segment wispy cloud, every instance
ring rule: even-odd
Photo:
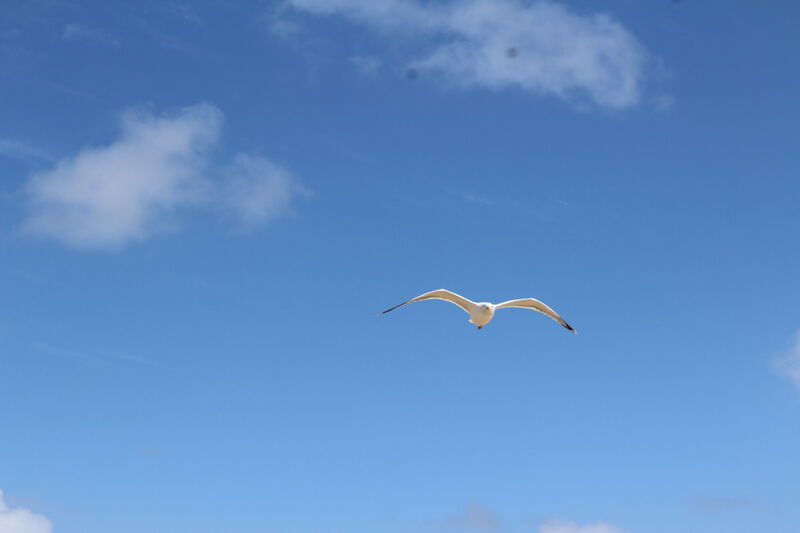
[[[36,147],[22,142],[9,139],[0,139],[0,156],[26,160],[53,161],[53,157]]]
[[[382,60],[374,56],[353,56],[348,59],[356,68],[358,72],[367,77],[376,77],[382,65]]]
[[[84,363],[88,363],[97,359],[99,359],[90,354],[57,346],[44,342],[34,342],[34,348],[40,352],[53,356],[70,359]]]
[[[775,371],[789,379],[799,390],[800,388],[800,330],[795,335],[794,345],[784,353],[772,358],[772,366]]]
[[[164,16],[178,20],[196,28],[202,27],[205,24],[202,18],[191,2],[173,1],[167,1],[163,0],[159,2],[150,4],[148,8]]]
[[[288,16],[290,10],[285,2],[275,2],[264,14],[263,19],[270,34],[280,39],[291,40],[297,37],[301,30],[300,25]]]
[[[307,194],[306,189],[300,186],[288,171],[264,157],[245,154],[238,154],[227,171],[220,200],[223,206],[240,221],[243,227],[248,228],[260,227],[269,221],[285,214],[289,211],[292,200],[297,194]]]
[[[99,28],[90,27],[78,24],[69,24],[64,27],[61,35],[62,39],[69,41],[75,41],[84,40],[93,41],[115,45],[119,44],[117,39],[112,35],[106,31]]]
[[[612,16],[605,14],[579,14],[558,3],[547,0],[525,3],[518,0],[476,0],[442,3],[424,3],[413,0],[287,0],[297,9],[319,15],[340,14],[369,27],[407,39],[418,41],[420,36],[431,37],[428,53],[410,62],[409,67],[415,72],[436,72],[461,85],[495,88],[515,86],[537,93],[554,95],[567,100],[588,99],[601,106],[618,109],[630,107],[640,102],[645,66],[649,55],[635,36]]]
[[[557,519],[552,519],[540,524],[538,529],[539,533],[625,533],[625,531],[614,525],[604,522],[598,522],[590,524],[582,525],[574,522]]]
[[[170,370],[170,367],[158,361],[135,355],[124,353],[110,353],[108,357],[135,364],[157,368],[164,370]]]
[[[292,21],[277,17],[272,17],[268,19],[267,25],[271,34],[279,38],[287,40],[296,36],[300,30],[300,26],[296,23]]]
[[[488,195],[484,192],[474,189],[461,189],[450,187],[443,190],[451,197],[471,205],[474,209],[494,209],[506,215],[532,216],[545,223],[557,221],[568,215],[576,209],[575,205],[552,195],[526,198],[525,194],[520,193],[512,194],[507,191],[503,194]]]
[[[10,508],[4,500],[2,490],[0,490],[0,532],[5,533],[50,533],[52,530],[52,526],[49,520],[43,516],[22,508]]]
[[[495,200],[492,199],[483,194],[480,194],[473,191],[467,190],[446,189],[447,193],[468,203],[475,204],[481,206],[491,206],[496,204]]]
[[[220,110],[210,104],[198,104],[173,113],[157,115],[146,109],[127,110],[122,116],[122,132],[119,139],[108,146],[85,148],[75,156],[58,161],[53,169],[33,175],[24,187],[31,207],[23,226],[28,233],[78,248],[115,248],[177,228],[177,216],[183,209],[204,207],[232,212],[250,227],[258,227],[286,212],[295,195],[301,190],[290,173],[260,156],[239,155],[229,169],[229,176],[213,179],[209,175],[211,152],[220,135],[223,116]]]
[[[113,351],[106,351],[102,353],[91,351],[81,350],[77,350],[45,342],[36,342],[32,346],[40,352],[49,355],[73,360],[87,365],[112,363],[116,361],[157,368],[164,370],[170,370],[170,367],[158,361],[141,356]]]
[[[452,531],[479,532],[498,532],[503,530],[502,523],[499,517],[491,510],[477,502],[471,502],[462,511],[447,518],[444,523],[445,528]]]

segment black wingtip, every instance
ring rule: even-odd
[[[572,333],[577,334],[577,331],[568,324],[566,323],[564,323],[564,327],[569,331],[574,332]]]
[[[404,305],[409,302],[405,302],[401,304],[399,304],[375,315],[376,317],[387,313],[400,307]]]

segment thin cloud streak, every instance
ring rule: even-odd
[[[67,24],[64,28],[61,35],[62,39],[69,41],[78,41],[82,40],[99,42],[112,45],[118,45],[120,42],[109,33],[102,29],[89,27],[78,24]]]
[[[139,356],[123,353],[113,353],[107,352],[102,354],[94,352],[76,350],[59,346],[46,342],[37,342],[32,345],[39,352],[58,357],[78,361],[85,364],[96,363],[109,363],[114,361],[118,361],[157,368],[165,370],[172,370],[169,366],[158,361]]]
[[[30,160],[51,162],[55,160],[53,157],[41,150],[28,144],[10,139],[0,139],[0,156],[25,160]]]

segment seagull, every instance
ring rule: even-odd
[[[552,309],[540,301],[532,298],[511,300],[498,304],[494,304],[487,302],[474,302],[446,289],[438,289],[421,295],[381,312],[378,316],[389,312],[407,304],[421,301],[435,299],[448,301],[457,305],[470,315],[470,322],[476,325],[479,331],[493,319],[495,310],[503,308],[522,308],[531,309],[542,313],[557,321],[567,330],[577,333],[567,322]]]

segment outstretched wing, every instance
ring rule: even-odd
[[[476,305],[476,304],[468,299],[450,291],[444,289],[440,289],[426,293],[388,309],[378,314],[384,314],[407,304],[425,300],[434,299],[448,301],[457,305],[470,314]]]
[[[542,313],[550,317],[560,323],[564,327],[570,331],[577,333],[567,322],[552,309],[540,301],[532,298],[525,298],[504,302],[495,306],[495,309],[506,308],[523,308],[532,309]]]

